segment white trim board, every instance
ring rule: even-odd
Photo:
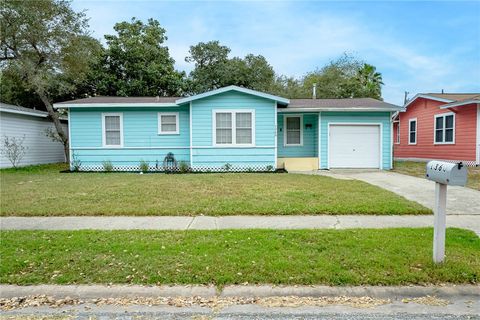
[[[327,140],[328,144],[327,148],[328,152],[327,157],[327,169],[330,169],[331,148],[330,135],[330,127],[335,125],[342,126],[378,126],[379,128],[379,169],[383,170],[384,169],[383,160],[383,123],[380,122],[362,123],[336,122],[330,122],[329,124],[328,122],[327,135]]]
[[[130,103],[79,103],[77,104],[73,103],[57,104],[53,104],[54,109],[71,108],[83,108],[100,107],[104,108],[119,107],[132,107],[136,108],[149,107],[181,107],[177,104],[173,103],[145,103],[134,102]]]

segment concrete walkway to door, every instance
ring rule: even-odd
[[[428,208],[434,209],[435,183],[422,178],[415,177],[392,172],[375,170],[333,169],[331,170],[323,170],[311,172],[301,172],[307,174],[315,174],[327,176],[340,179],[354,179],[361,180],[380,187],[398,194],[410,200],[418,202]],[[480,215],[480,191],[464,187],[449,187],[447,193],[447,215]]]

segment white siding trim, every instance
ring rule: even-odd
[[[71,113],[69,108],[67,109],[68,115],[68,134],[69,152],[69,167],[71,171],[72,169],[72,158],[73,156],[72,154],[73,150],[72,152],[71,129]]]
[[[255,136],[256,127],[255,116],[255,109],[212,109],[212,141],[213,147],[220,148],[228,148],[249,147],[255,147],[256,143]],[[228,113],[232,114],[232,144],[217,144],[216,139],[216,113]],[[251,113],[252,144],[236,144],[236,113]]]
[[[158,129],[158,135],[178,135],[179,133],[179,112],[159,112],[157,113]],[[163,132],[162,129],[161,117],[165,115],[166,116],[175,116],[176,122],[176,131],[172,132]]]
[[[360,123],[338,122],[331,122],[329,123],[328,124],[328,131],[327,135],[328,139],[328,144],[327,165],[327,169],[330,169],[331,146],[330,137],[330,128],[333,124],[333,126],[338,125],[344,125],[351,126],[349,125],[362,126],[379,126],[380,135],[379,142],[380,146],[379,156],[380,160],[379,165],[381,170],[383,170],[384,166],[383,165],[383,125],[381,122],[365,123]]]
[[[284,130],[284,147],[290,147],[303,146],[303,114],[293,114],[291,115],[284,115],[284,122],[283,126]],[[287,118],[300,118],[300,143],[298,144],[287,144]]]
[[[275,104],[274,109],[275,107],[274,114],[274,141],[275,151],[274,155],[275,169],[277,168],[278,162],[278,124],[277,115],[278,103],[279,102],[275,101]]]
[[[456,130],[455,131],[456,124],[455,113],[453,112],[449,112],[445,113],[439,114],[434,115],[434,130],[433,139],[434,145],[453,145],[455,144],[455,140]],[[446,131],[445,127],[446,123],[445,117],[450,115],[453,115],[453,141],[451,142],[445,142],[445,136]],[[437,122],[436,123],[437,118],[441,118],[440,117],[444,118],[443,123],[443,140],[444,142],[436,142],[436,138]]]
[[[416,145],[418,140],[418,123],[417,118],[410,118],[408,124],[408,145]],[[415,142],[411,142],[410,137],[411,131],[411,127],[410,123],[412,122],[415,121]]]
[[[322,145],[321,142],[321,112],[319,112],[318,115],[318,168],[321,169],[321,149]]]
[[[193,167],[193,160],[192,147],[193,129],[192,125],[193,123],[192,102],[190,102],[189,105],[189,138],[190,160],[190,167]]]
[[[123,129],[123,113],[103,113],[101,114],[102,118],[102,144],[103,148],[123,148],[124,144]],[[105,128],[105,117],[107,116],[119,116],[120,118],[120,145],[107,145],[106,143]]]
[[[390,139],[390,169],[393,169],[393,139]],[[390,138],[394,137],[393,127],[393,112],[392,115],[390,118]],[[399,122],[397,125],[399,129]],[[381,144],[383,144],[383,141],[381,141]]]

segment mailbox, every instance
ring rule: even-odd
[[[426,178],[428,179],[442,184],[456,186],[465,186],[467,181],[467,168],[461,163],[453,163],[438,161],[429,161],[426,166]]]

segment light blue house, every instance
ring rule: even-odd
[[[148,163],[150,170],[163,170],[167,167],[184,165],[195,171],[268,171],[280,168],[291,170],[311,170],[337,168],[369,168],[390,169],[392,165],[392,114],[402,108],[372,98],[348,99],[288,99],[235,86],[230,86],[186,98],[166,97],[95,97],[58,103],[54,107],[68,109],[69,119],[70,153],[76,164],[81,163],[80,170],[103,170],[105,162],[113,164],[114,170],[139,170],[140,162]]]

